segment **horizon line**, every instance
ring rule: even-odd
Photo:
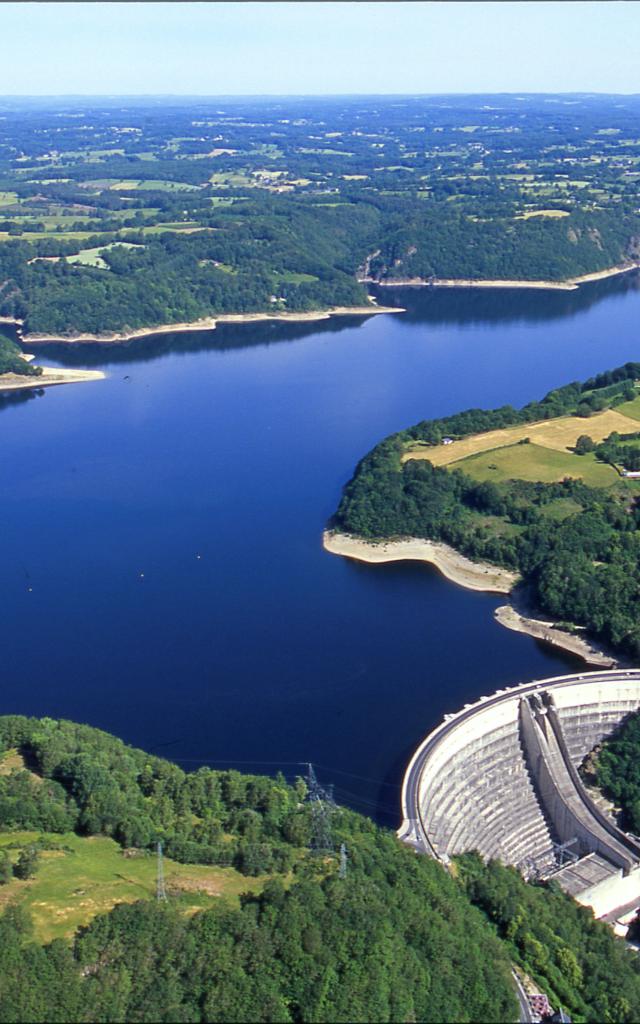
[[[382,93],[376,92],[366,93],[352,92],[302,93],[127,93],[62,93],[0,94],[0,100],[79,99],[253,99],[298,99],[363,98],[424,98],[458,96],[481,97],[501,96],[552,97],[560,96],[583,97],[621,97],[630,98],[640,96],[640,91],[630,92],[609,92],[601,90],[543,91],[514,90],[497,91],[391,92]]]

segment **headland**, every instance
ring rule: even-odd
[[[371,305],[350,307],[335,307],[324,310],[305,312],[281,312],[231,313],[201,318],[195,321],[144,327],[126,331],[106,331],[98,333],[84,332],[62,333],[24,332],[24,321],[5,317],[2,322],[14,324],[18,329],[18,335],[22,343],[33,345],[62,342],[68,344],[81,343],[114,344],[165,334],[205,331],[211,331],[221,324],[248,324],[269,321],[281,321],[293,323],[311,322],[325,320],[335,316],[368,316],[372,315],[405,312],[404,308],[380,306],[372,301]]]
[[[518,575],[505,569],[482,562],[475,562],[462,555],[449,545],[424,539],[408,537],[370,542],[338,531],[328,530],[323,533],[323,546],[326,551],[368,563],[380,563],[407,560],[427,562],[436,568],[450,581],[471,590],[493,593],[508,594],[519,579]]]

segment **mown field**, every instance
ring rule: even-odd
[[[434,466],[447,466],[479,453],[516,445],[527,437],[532,444],[567,454],[574,447],[579,436],[587,433],[595,443],[601,441],[615,431],[621,434],[637,431],[637,421],[640,417],[640,399],[636,399],[614,410],[605,410],[586,419],[578,416],[567,416],[535,423],[527,423],[468,436],[447,445],[431,446],[410,446],[401,458],[403,462],[415,459],[428,459]],[[635,417],[627,413],[627,408],[637,410]]]
[[[621,479],[613,467],[597,461],[592,453],[580,456],[534,444],[521,444],[517,443],[467,457],[449,465],[450,469],[460,469],[467,475],[479,481],[500,482],[513,479],[550,483],[557,482],[569,477],[582,480],[590,487],[610,487]]]
[[[625,416],[630,418],[636,421],[640,421],[640,395],[631,402],[624,403],[618,406],[618,411]]]
[[[33,920],[36,938],[42,942],[72,936],[79,927],[87,924],[98,914],[109,910],[119,903],[154,898],[156,886],[156,857],[138,850],[133,856],[127,856],[115,841],[103,836],[81,837],[72,832],[61,835],[21,831],[0,834],[0,850],[8,850],[13,863],[17,860],[21,850],[40,840],[58,848],[42,851],[36,875],[32,880],[22,881],[15,878],[0,887],[0,910],[9,903],[17,902],[28,908]],[[267,877],[247,877],[230,868],[180,864],[165,857],[164,868],[166,887],[170,897],[188,914],[209,906],[223,897],[237,904],[240,893],[261,890]]]

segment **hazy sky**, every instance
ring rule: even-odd
[[[635,0],[481,2],[295,3],[133,3],[0,3],[0,37],[2,41],[0,95],[79,94],[227,94],[410,93],[528,91],[640,92],[640,3]]]

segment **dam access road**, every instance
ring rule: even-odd
[[[526,878],[552,878],[581,903],[592,907],[595,916],[614,922],[632,905],[640,906],[640,839],[622,832],[613,818],[592,800],[577,772],[586,755],[640,705],[640,669],[589,672],[540,680],[501,690],[449,716],[418,747],[406,770],[402,790],[403,823],[397,834],[404,841],[446,864],[455,855],[471,850],[517,867]]]

